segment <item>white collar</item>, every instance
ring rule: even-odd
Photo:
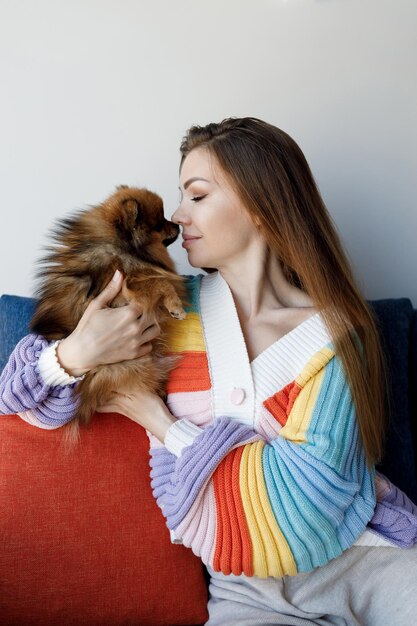
[[[207,356],[212,386],[212,404],[214,417],[229,416],[254,428],[265,400],[294,380],[307,362],[316,352],[332,341],[321,314],[317,313],[297,326],[291,331],[276,341],[250,362],[238,315],[230,288],[220,273],[216,272],[202,277],[200,289],[200,310],[207,351]],[[236,400],[243,395],[241,391],[233,393],[234,389],[243,390],[244,398],[240,404],[236,404]]]

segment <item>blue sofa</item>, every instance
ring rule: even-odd
[[[376,314],[383,346],[387,358],[390,375],[390,418],[385,455],[378,469],[387,476],[415,502],[417,502],[417,364],[417,312],[408,298],[374,300],[369,302]],[[9,355],[19,339],[28,332],[28,324],[34,309],[34,299],[11,295],[3,295],[0,299],[0,372],[6,363]]]

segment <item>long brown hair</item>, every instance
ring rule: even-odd
[[[385,428],[387,395],[387,372],[379,337],[376,316],[357,286],[351,267],[332,220],[324,203],[303,153],[297,144],[287,133],[272,125],[253,117],[231,118],[204,126],[191,126],[181,144],[181,165],[191,150],[200,147],[209,151],[229,177],[249,214],[258,223],[268,244],[279,260],[287,280],[308,294],[322,315],[333,340],[351,388],[361,435],[368,462],[372,464],[382,459]]]

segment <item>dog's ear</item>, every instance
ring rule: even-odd
[[[116,188],[116,190],[127,189],[128,187],[128,185],[122,184],[120,186],[119,184]]]
[[[143,219],[140,203],[133,198],[128,198],[123,202],[123,206],[124,210],[121,216],[122,223],[125,229],[129,231],[133,230]]]

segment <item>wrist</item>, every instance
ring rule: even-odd
[[[204,431],[201,428],[186,418],[183,419],[177,420],[166,433],[164,444],[168,451],[172,453],[177,457],[181,456],[183,449],[193,444],[194,440]]]
[[[70,375],[76,377],[82,376],[88,372],[90,368],[82,366],[79,361],[79,350],[75,350],[72,342],[70,336],[61,341],[56,348],[56,355],[59,365]]]
[[[163,443],[164,443],[166,435],[169,429],[177,420],[170,412],[164,403],[161,403],[162,405],[159,410],[153,423],[153,434]]]
[[[61,365],[57,356],[57,348],[62,340],[57,340],[42,350],[38,362],[38,368],[40,376],[43,382],[51,387],[64,386],[80,381],[84,376],[74,376],[66,371]]]

